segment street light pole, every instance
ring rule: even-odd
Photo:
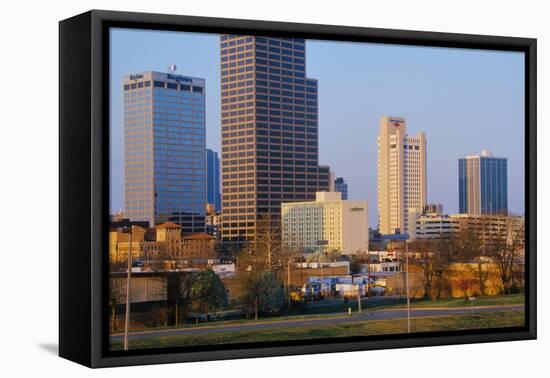
[[[126,297],[125,318],[124,343],[124,351],[129,349],[128,339],[130,316],[130,298],[131,292],[130,288],[131,282],[132,258],[132,224],[129,227],[129,241],[128,256],[127,260],[128,264],[127,269]]]
[[[411,331],[410,306],[410,302],[409,281],[409,272],[408,251],[408,240],[405,240],[405,248],[406,270],[406,285],[407,307],[407,328],[409,334]]]
[[[409,334],[411,331],[410,308],[410,300],[409,277],[409,273],[408,250],[408,245],[409,233],[400,233],[398,229],[396,229],[396,233],[392,234],[388,234],[382,235],[382,239],[389,240],[399,240],[405,242],[405,278],[407,305],[407,330]],[[399,258],[400,253],[396,253],[397,258]]]
[[[287,281],[287,287],[288,303],[288,307],[290,313],[291,307],[291,286],[290,288],[291,282],[291,258],[289,258],[287,269],[287,276],[288,274]]]
[[[360,284],[357,284],[357,292],[358,308],[358,312],[360,315],[362,311],[361,304],[361,297],[360,288]]]

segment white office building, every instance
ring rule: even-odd
[[[408,232],[409,208],[421,212],[426,204],[427,200],[426,177],[426,137],[422,131],[415,136],[408,135],[406,122],[404,118],[385,116],[380,120],[380,130],[378,138],[378,203],[379,231],[383,234],[392,234],[398,229],[402,232]]]
[[[340,192],[316,192],[316,201],[287,203],[282,203],[282,235],[283,243],[304,253],[326,252],[338,251],[344,254],[355,254],[361,251],[368,251],[369,234],[368,223],[368,212],[367,201],[355,200],[342,200]]]
[[[441,208],[437,209],[427,207],[427,211],[419,212],[414,209],[409,209],[409,228],[408,232],[410,241],[435,239],[452,237],[454,233],[459,232],[460,226],[458,219],[442,213]]]

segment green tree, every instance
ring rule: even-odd
[[[173,313],[174,325],[179,326],[181,319],[186,320],[191,303],[190,291],[194,280],[194,275],[187,272],[179,271],[175,271],[173,272],[168,272],[166,277],[167,283],[166,282],[167,300],[167,307],[173,309]]]
[[[211,312],[215,312],[222,309],[227,306],[228,301],[225,286],[218,276],[210,269],[205,269],[205,270],[198,272],[193,278],[189,294],[190,302],[192,311],[207,315]]]
[[[256,270],[249,271],[240,273],[243,286],[243,292],[242,301],[248,313],[254,313],[254,317],[257,321],[259,313],[278,313],[284,302],[284,292],[280,283],[273,272]]]

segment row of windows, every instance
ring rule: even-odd
[[[123,87],[125,91],[132,89],[144,88],[152,86],[150,81],[146,81],[144,82],[140,82],[128,84],[125,84]]]
[[[256,37],[256,41],[257,45],[260,44],[268,44],[271,46],[279,46],[287,48],[295,48],[293,49],[304,51],[305,47],[305,40],[298,38],[282,38],[260,37]],[[294,44],[291,43],[294,42]]]
[[[300,187],[284,186],[278,187],[280,186],[258,186],[257,189],[258,192],[281,192],[279,191],[286,192],[305,192],[307,191],[305,187]],[[311,183],[313,184],[308,187],[315,189],[319,187],[328,187],[328,182],[319,181],[318,185],[315,183]]]
[[[261,150],[268,151],[272,150],[277,151],[289,151],[302,152],[306,152],[306,147],[300,147],[305,145],[312,146],[317,146],[317,141],[311,141],[303,142],[305,141],[294,140],[294,148],[291,141],[285,141],[286,145],[266,144],[257,144],[257,150],[259,151]]]
[[[229,55],[222,52],[220,60],[223,62],[234,61],[230,63],[223,63],[221,67],[223,69],[225,69],[229,67],[233,67],[243,65],[248,65],[253,63],[253,59],[252,58],[253,54],[251,51],[247,51],[249,52]],[[241,60],[238,62],[233,62],[237,59]],[[242,59],[244,58],[248,58],[250,59],[242,60]]]
[[[291,186],[302,187],[306,186],[313,187],[317,187],[319,183],[318,181],[304,181],[298,180],[294,181],[290,181],[270,180],[272,181],[266,180],[257,180],[258,185],[262,185],[281,186],[279,185],[287,186]]]
[[[302,68],[305,64],[305,60],[302,58],[295,58],[279,54],[266,54],[265,59],[256,58],[256,64],[260,65],[280,67],[282,62],[293,63],[298,66]],[[296,71],[295,74],[297,76],[303,75],[304,70],[299,70],[303,72]],[[260,53],[255,54],[260,56]]]
[[[248,73],[250,74],[244,74],[233,76],[227,76],[223,77],[222,75],[221,83],[237,82],[230,87],[226,85],[222,86],[223,89],[239,87],[241,87],[247,83],[242,83],[243,80],[251,79],[254,77],[252,73]],[[249,68],[252,70],[252,67],[246,67]]]
[[[155,79],[154,84],[153,83],[154,88],[163,88],[182,91],[198,93],[202,93],[204,92],[204,88],[203,87],[188,85],[190,84],[182,84],[160,81],[156,81]]]
[[[153,83],[153,88],[163,88],[184,91],[189,92],[200,93],[204,93],[204,88],[197,86],[193,86],[186,84],[180,84],[155,80]],[[138,89],[151,87],[151,81],[143,81],[145,82],[140,82],[128,84],[123,84],[124,91],[128,91],[134,89]]]
[[[262,102],[258,101],[257,104],[258,108],[257,111],[266,114],[269,109],[272,115],[282,115],[285,117],[293,117],[294,114],[302,114],[297,118],[304,118],[303,112],[308,112],[316,115],[317,109],[316,107],[312,108],[308,107],[307,108],[301,105],[290,105]],[[253,110],[254,103],[252,102],[238,104],[226,105],[222,107],[222,117],[238,116],[239,115],[250,114]],[[276,109],[283,109],[283,111],[278,110]],[[230,112],[229,110],[234,110]]]
[[[406,150],[413,150],[414,147],[414,150],[419,150],[420,148],[420,147],[416,145],[417,146],[409,145],[405,145],[402,147]],[[397,147],[397,145],[395,144],[390,144],[390,149],[396,149]]]
[[[223,97],[239,95],[247,93],[251,93],[254,92],[254,87],[252,86],[248,86],[248,87],[236,90],[226,91],[222,91],[222,99]]]
[[[236,47],[226,48],[230,46],[225,46],[221,45],[221,55],[233,54],[237,52],[240,52],[253,49],[253,44],[249,43],[250,44],[244,44],[243,42],[243,45]]]
[[[255,99],[253,94],[248,94],[250,95],[241,96],[227,97],[222,99],[222,104],[240,102],[238,103],[242,102]]]
[[[302,106],[306,105],[310,107],[314,107],[316,109],[317,103],[316,98],[312,101],[306,101],[302,99],[284,97],[272,96],[257,94],[256,98],[258,103],[262,102],[267,104],[269,102],[272,106],[274,102],[275,103],[289,104],[293,104],[297,106]],[[263,105],[266,106],[268,105]]]
[[[271,131],[264,129],[260,129],[256,130],[257,135],[262,135],[275,137],[298,138],[306,139],[307,138],[313,138],[317,137],[317,128],[311,128],[295,127],[295,133],[289,132],[283,131],[285,132],[271,130]],[[233,137],[236,135],[231,135],[229,136]],[[233,132],[232,134],[237,134]],[[230,135],[225,135],[228,136]]]
[[[290,118],[283,118],[275,116],[258,115],[256,118],[258,122],[282,123],[287,124],[292,124],[297,122],[295,121],[300,121],[300,119],[294,120]],[[307,120],[312,121],[317,119],[317,115],[315,114],[294,113],[294,118],[301,118],[302,122]],[[280,115],[281,111],[270,111],[271,115]]]
[[[233,46],[238,44],[242,44],[252,42],[255,38],[251,36],[233,35],[221,35],[220,37],[220,41],[222,41],[221,45],[222,47]],[[224,41],[228,41],[229,42],[222,42]],[[232,39],[231,41],[227,40]]]
[[[287,55],[291,56],[304,57],[305,55],[304,50],[298,49],[293,49],[290,47],[282,47],[282,48],[271,45],[270,46],[260,43],[256,43],[256,51],[269,51],[270,53],[274,53]]]
[[[234,77],[234,75],[241,74],[248,72],[254,71],[254,67],[253,65],[249,65],[249,66],[242,67],[230,69],[226,69],[221,71],[221,77],[224,78],[228,76]]]

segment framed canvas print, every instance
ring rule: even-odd
[[[536,40],[532,39],[102,11],[92,11],[60,22],[60,356],[91,367],[146,364],[528,339],[536,338]]]

